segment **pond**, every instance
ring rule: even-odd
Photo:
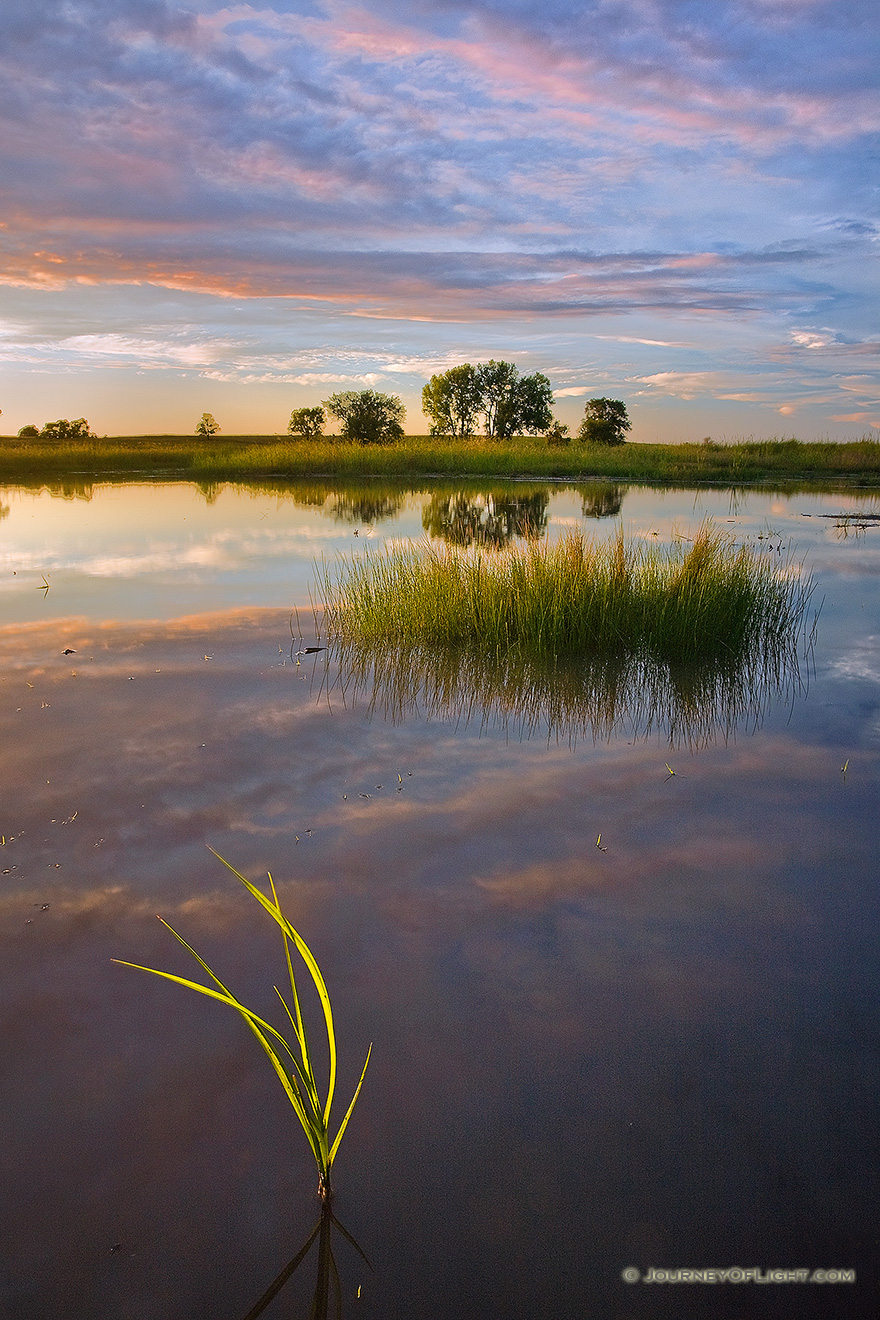
[[[0,1315],[11,1320],[166,1320],[175,1317],[245,1320],[308,1237],[319,1212],[310,1153],[276,1077],[237,1014],[203,997],[111,962],[118,958],[194,977],[199,969],[154,916],[161,913],[245,1002],[274,1020],[285,961],[268,919],[205,845],[260,883],[271,871],[284,909],[314,950],[331,990],[339,1040],[341,1114],[372,1041],[371,1067],[335,1166],[335,1213],[372,1265],[334,1228],[344,1314],[386,1320],[877,1315],[878,1089],[880,1074],[877,815],[880,780],[880,494],[659,490],[598,483],[199,487],[148,481],[0,491],[0,868],[4,1215],[0,1227]],[[296,655],[324,642],[312,604],[317,562],[420,536],[491,546],[577,527],[667,542],[706,519],[814,580],[810,619],[786,673],[690,725],[624,702],[610,723],[509,698],[470,704],[398,700],[370,670],[351,677],[335,648]],[[854,1270],[854,1283],[663,1283],[650,1269]],[[307,1317],[318,1274],[317,1246],[260,1314]]]

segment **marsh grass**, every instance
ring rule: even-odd
[[[770,700],[802,691],[798,641],[809,643],[805,620],[813,586],[797,564],[769,552],[741,547],[706,524],[692,541],[665,548],[616,536],[602,544],[575,532],[553,547],[541,542],[494,552],[398,545],[323,570],[325,627],[336,644],[341,690],[354,702],[363,699],[394,721],[414,714],[501,726],[523,738],[541,732],[573,742],[581,737],[642,736],[664,729],[672,744],[700,745],[745,725],[757,726]]]
[[[216,852],[218,858],[253,895],[281,929],[290,991],[289,1001],[276,989],[276,993],[284,1007],[293,1035],[293,1045],[270,1024],[240,1002],[181,935],[161,918],[163,924],[197,961],[216,988],[169,973],[120,960],[113,961],[164,978],[232,1007],[240,1014],[263,1048],[287,1095],[307,1138],[318,1168],[320,1196],[325,1203],[330,1202],[332,1165],[361,1089],[371,1054],[371,1045],[352,1100],[334,1138],[330,1134],[331,1107],[334,1096],[337,1066],[337,1049],[331,1002],[322,974],[310,949],[281,911],[274,883],[269,874],[270,898]],[[310,1045],[303,1019],[291,952],[293,946],[305,963],[320,1002],[324,1020],[329,1067],[326,1098],[321,1101],[317,1080],[316,1054]]]
[[[319,585],[328,637],[373,648],[399,644],[476,649],[484,655],[506,656],[514,653],[538,659],[583,655],[592,657],[637,656],[685,664],[711,659],[735,658],[787,636],[803,614],[810,588],[794,564],[736,543],[709,524],[704,524],[690,543],[681,538],[668,547],[626,538],[622,531],[604,542],[575,530],[553,545],[540,541],[493,550],[465,550],[426,542],[416,545],[395,544],[322,567]]]
[[[880,481],[880,444],[873,438],[844,443],[773,440],[725,444],[661,445],[630,443],[618,447],[574,445],[561,448],[535,437],[518,437],[502,442],[482,438],[451,440],[411,435],[394,444],[362,446],[330,437],[306,440],[277,436],[219,436],[199,441],[190,436],[108,437],[73,443],[10,437],[0,438],[0,481],[48,480],[76,474],[183,477],[192,480],[232,480],[268,476],[486,476],[570,478],[599,478],[660,483],[721,482],[726,484],[830,478],[873,483]]]

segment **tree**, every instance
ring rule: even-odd
[[[72,421],[65,419],[59,419],[53,422],[47,422],[39,434],[43,438],[62,440],[95,438],[90,429],[88,421],[83,417]]]
[[[554,421],[552,413],[553,397],[553,390],[549,379],[541,373],[535,373],[531,375],[521,377],[517,383],[515,394],[515,414],[511,419],[511,429],[504,433],[508,435],[519,434],[535,435],[547,433],[553,426]]]
[[[206,437],[212,436],[220,432],[220,426],[216,421],[212,414],[203,412],[202,416],[195,429],[195,434]]]
[[[552,407],[553,391],[549,379],[540,372],[521,377],[514,363],[491,360],[479,367],[477,373],[481,394],[481,408],[484,414],[486,434],[503,440],[517,434],[543,434],[553,425]]]
[[[316,407],[296,409],[292,411],[287,429],[289,434],[296,435],[306,438],[315,438],[323,435],[323,429],[326,419],[326,415],[323,407]]]
[[[487,436],[497,437],[513,434],[507,427],[511,416],[516,413],[515,396],[519,374],[515,364],[504,361],[497,361],[493,359],[480,365],[477,372],[481,396],[481,409],[484,414],[484,429]]]
[[[39,429],[36,425],[28,424],[19,429],[18,433],[18,437],[23,438],[34,438],[40,435]]]
[[[464,438],[474,435],[479,414],[482,408],[482,391],[478,370],[468,362],[433,376],[425,386],[422,395],[422,410],[431,421],[430,435],[446,435]]]
[[[337,494],[328,511],[337,522],[343,522],[355,526],[368,526],[374,523],[392,518],[398,513],[404,502],[404,496],[396,494],[389,494],[373,488],[367,493],[361,492]]]
[[[578,438],[588,444],[619,445],[624,443],[626,433],[632,428],[625,405],[622,401],[604,398],[590,399],[586,404],[584,417],[578,432]]]
[[[617,483],[613,483],[597,481],[588,483],[578,488],[582,503],[582,513],[585,518],[599,519],[617,516],[621,509],[626,487]]]
[[[371,390],[358,391],[348,391],[333,395],[323,402],[328,412],[342,422],[341,434],[343,439],[363,444],[388,442],[401,439],[404,435],[402,424],[406,410],[400,398]]]

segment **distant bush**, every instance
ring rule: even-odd
[[[289,434],[300,436],[304,438],[316,438],[322,436],[326,419],[326,415],[323,407],[316,407],[296,409],[292,411],[287,429]]]
[[[88,421],[83,417],[72,421],[65,419],[59,419],[53,422],[47,422],[39,433],[40,438],[64,440],[96,438],[90,429]],[[22,434],[30,434],[30,428],[23,428]]]
[[[26,425],[19,429],[18,434],[18,438],[37,438],[40,434],[39,428],[33,424]]]
[[[358,391],[348,391],[333,395],[323,403],[328,412],[342,422],[342,439],[362,444],[386,443],[404,438],[403,421],[405,414],[405,406],[400,398],[371,390]]]
[[[219,433],[221,429],[212,414],[203,412],[202,416],[195,429],[195,434],[207,437]]]
[[[578,438],[588,444],[614,446],[624,444],[625,435],[631,428],[631,423],[628,417],[626,406],[622,401],[602,397],[588,400],[585,409],[585,414],[578,432]]]
[[[570,431],[568,425],[563,423],[555,419],[546,432],[546,439],[549,446],[553,446],[560,447],[569,445],[571,441]]]

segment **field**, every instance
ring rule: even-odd
[[[414,435],[394,445],[353,445],[332,439],[300,440],[276,436],[233,436],[202,441],[181,436],[139,436],[68,442],[0,437],[0,482],[46,480],[76,475],[157,475],[195,480],[233,480],[265,476],[356,475],[397,476],[417,475],[526,477],[572,479],[597,477],[624,481],[678,484],[717,482],[732,485],[771,481],[831,481],[864,484],[880,483],[880,441],[868,438],[848,443],[814,442],[778,439],[723,445],[713,443],[666,445],[630,443],[612,448],[574,444],[552,448],[541,438],[518,438],[504,443],[480,438],[462,442]]]

